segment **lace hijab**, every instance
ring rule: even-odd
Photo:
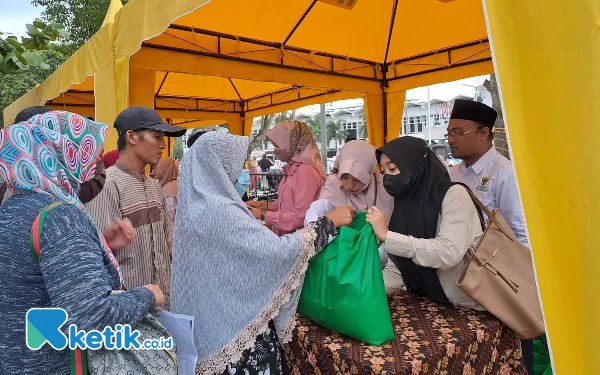
[[[245,205],[234,187],[243,167],[249,142],[247,138],[213,131],[200,138],[183,159],[179,183],[179,204],[176,220],[172,266],[171,307],[173,312],[195,316],[194,336],[199,358],[196,371],[200,374],[222,373],[228,364],[240,359],[243,351],[252,347],[257,336],[265,332],[270,320],[274,321],[280,341],[285,342],[290,340],[295,321],[295,312],[308,261],[314,253],[315,230],[304,229],[294,234],[279,237],[258,222]]]

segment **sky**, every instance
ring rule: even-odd
[[[477,86],[482,85],[489,75],[485,76],[473,77],[456,81],[438,84],[430,86],[429,91],[429,98],[447,101],[459,95],[463,95],[475,97],[475,88],[470,86]],[[427,102],[428,98],[428,91],[427,87],[422,87],[414,89],[407,90],[406,101]],[[359,106],[363,104],[363,99],[356,99],[354,100],[345,100],[336,102],[327,108],[337,108],[355,106]],[[298,109],[299,113],[310,115],[320,110],[319,104]]]
[[[0,31],[8,33],[11,33],[17,37],[26,36],[26,24],[31,23],[37,18],[39,18],[42,11],[43,11],[43,7],[36,7],[31,4],[30,0],[0,0],[0,9],[3,9],[0,13]]]

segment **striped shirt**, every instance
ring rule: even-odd
[[[108,169],[104,188],[100,195],[85,206],[103,232],[110,227],[117,219],[128,218],[135,229],[135,239],[133,243],[122,249],[113,251],[121,267],[126,287],[130,289],[147,284],[155,284],[160,286],[165,296],[165,309],[169,309],[171,269],[171,263],[169,251],[172,247],[173,237],[173,223],[167,217],[165,200],[162,188],[158,182],[132,170],[118,160],[115,166]]]

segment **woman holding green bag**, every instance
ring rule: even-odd
[[[0,374],[42,374],[69,375],[75,358],[81,359],[79,370],[85,370],[85,356],[70,356],[69,349],[58,351],[41,341],[39,351],[30,350],[26,344],[26,315],[31,308],[62,308],[69,314],[63,329],[73,324],[83,331],[99,330],[119,324],[127,324],[136,327],[154,304],[164,304],[164,297],[158,285],[149,285],[135,288],[118,295],[111,294],[122,290],[122,275],[111,248],[119,248],[130,242],[120,224],[109,229],[103,236],[83,206],[80,195],[82,188],[94,178],[108,128],[105,124],[94,122],[73,113],[58,111],[33,116],[29,119],[0,130],[0,174],[13,195],[0,208],[0,314],[3,323],[0,329]]]
[[[377,162],[375,152],[376,148],[366,141],[358,140],[344,144],[336,161],[336,173],[328,177],[317,201],[312,203],[305,216],[305,225],[316,220],[339,206],[346,205],[353,207],[360,212],[366,212],[369,207],[376,206],[380,208],[384,215],[388,224],[393,210],[394,199],[388,194],[383,185],[383,177],[380,173],[376,173]],[[382,246],[378,249],[382,266],[386,265],[388,258]]]
[[[464,263],[463,258],[469,248],[477,243],[482,235],[482,229],[476,208],[464,187],[452,184],[447,171],[422,139],[406,136],[394,140],[377,150],[377,158],[384,177],[384,186],[388,193],[394,197],[394,210],[388,227],[382,210],[375,206],[370,208],[367,213],[367,221],[371,223],[378,239],[385,242],[385,250],[389,255],[391,260],[384,271],[384,280],[388,294],[405,286],[409,292],[429,298],[438,304],[464,306],[482,311],[486,310],[456,286],[456,278]]]
[[[179,184],[179,197],[173,254],[171,307],[173,312],[195,316],[194,339],[198,353],[197,374],[243,374],[252,375],[265,374],[282,375],[280,343],[290,340],[295,321],[295,313],[309,260],[337,235],[336,227],[351,224],[355,211],[347,206],[338,208],[300,231],[280,237],[261,225],[245,205],[234,186],[241,172],[249,142],[248,138],[225,133],[211,132],[201,137],[183,160]]]

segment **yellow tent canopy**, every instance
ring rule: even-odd
[[[104,27],[108,30],[113,59],[110,69],[98,71],[84,83],[86,88],[62,85],[60,90],[34,95],[36,105],[48,102],[54,108],[62,108],[88,115],[94,111],[98,120],[112,123],[118,112],[129,106],[143,105],[155,108],[164,118],[198,119],[228,122],[232,132],[249,135],[253,117],[313,104],[360,97],[365,98],[369,138],[377,146],[399,135],[405,89],[492,72],[491,57],[481,3],[477,0],[466,0],[448,3],[439,1],[403,2],[396,0],[364,0],[343,2],[328,0],[299,0],[291,3],[274,0],[246,2],[234,0],[168,0],[133,0],[117,12],[114,0]],[[32,100],[20,100],[5,110],[5,121],[11,121],[19,110],[32,104]],[[67,67],[61,67],[49,80],[73,75]],[[107,149],[114,147],[115,134],[110,134]],[[94,53],[76,58],[95,59]],[[89,86],[95,85],[93,104]]]
[[[93,116],[98,120],[111,123],[120,110],[133,105],[150,105],[172,122],[194,124],[228,122],[233,132],[249,134],[251,117],[350,97],[365,97],[369,137],[376,146],[398,136],[405,90],[416,87],[492,72],[492,58],[481,0],[290,0],[133,0],[120,10],[119,0],[113,0],[108,18],[99,33],[43,83],[12,104],[4,112],[7,125],[26,106],[45,104]],[[598,236],[594,233],[600,222],[597,208],[600,180],[589,138],[600,118],[595,101],[600,95],[598,19],[600,3],[591,1],[565,2],[534,0],[525,1],[483,0],[489,15],[488,28],[493,44],[511,144],[530,236],[556,371],[560,374],[595,374],[600,370],[597,359],[600,348],[598,316],[600,305],[593,296],[598,295],[600,282],[595,267],[600,260]],[[558,143],[567,157],[549,162],[546,149]],[[114,132],[107,142],[107,150],[116,145]],[[568,116],[557,108],[575,108]],[[576,131],[564,127],[570,123],[577,124]]]

